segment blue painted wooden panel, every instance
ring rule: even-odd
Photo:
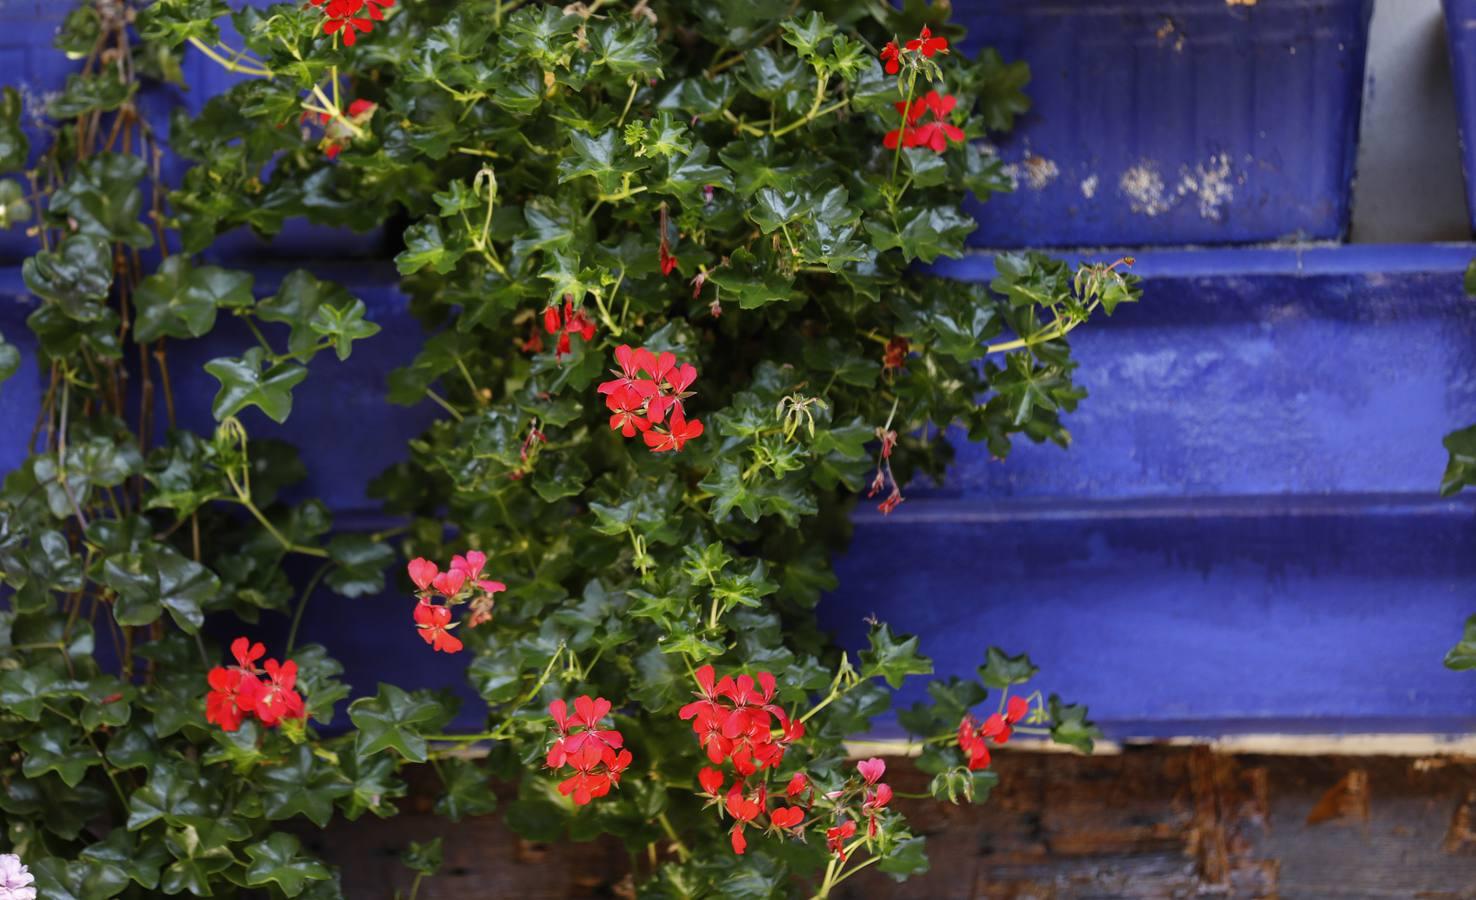
[[[991,199],[976,210],[981,226],[971,238],[975,245],[993,247],[1220,243],[1342,236],[1347,226],[1371,0],[1276,0],[1247,6],[1209,0],[974,0],[955,3],[955,19],[969,26],[966,51],[994,46],[1008,59],[1030,63],[1032,109],[998,145],[1020,184],[1016,194]]]
[[[981,446],[964,446],[944,487],[915,486],[899,511],[886,518],[867,511],[857,517],[854,543],[838,564],[841,586],[821,607],[822,617],[848,646],[862,643],[868,613],[919,634],[943,674],[969,674],[990,644],[1030,653],[1043,668],[1039,687],[1087,702],[1112,735],[1219,734],[1248,731],[1469,731],[1476,723],[1476,685],[1440,664],[1476,599],[1476,500],[1437,498],[1442,434],[1476,419],[1476,306],[1461,292],[1461,272],[1473,249],[1466,246],[1144,253],[1145,300],[1071,336],[1089,398],[1069,421],[1074,447],[1021,445],[1005,462],[991,461]],[[970,259],[947,269],[958,277],[987,277],[988,262]]]
[[[1471,0],[1442,0],[1445,13],[1462,147],[1462,165],[1465,176],[1468,213],[1476,221],[1476,160],[1476,3]]]

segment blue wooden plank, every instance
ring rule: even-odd
[[[954,3],[954,18],[970,29],[962,48],[971,54],[993,46],[1009,59],[1030,63],[1032,109],[998,145],[1020,185],[1016,194],[994,198],[974,210],[981,224],[971,239],[978,246],[1224,243],[1285,238],[1336,238],[1346,232],[1371,0],[1284,0],[1239,6],[1216,0],[975,0]]]

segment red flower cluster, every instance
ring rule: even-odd
[[[879,55],[888,75],[899,73],[901,63],[908,53],[920,53],[923,57],[932,58],[936,53],[948,53],[948,40],[943,37],[933,37],[930,28],[923,26],[918,37],[907,42],[903,48],[899,48],[895,40],[888,42]]]
[[[481,574],[487,559],[484,553],[473,550],[462,556],[454,555],[448,569],[442,573],[435,562],[420,558],[409,561],[407,572],[417,588],[418,601],[413,617],[421,638],[436,651],[454,653],[463,649],[463,642],[450,632],[457,625],[452,622],[452,606],[470,602],[471,612],[467,619],[467,627],[474,627],[490,619],[496,592],[506,591],[506,585],[500,582],[482,579]],[[434,602],[438,596],[445,601],[445,606]]]
[[[778,767],[787,746],[804,735],[805,729],[803,723],[788,716],[773,700],[776,688],[774,676],[767,672],[758,672],[757,681],[749,675],[725,676],[718,682],[712,665],[705,665],[695,671],[699,689],[696,700],[682,707],[679,718],[692,721],[692,728],[714,765],[731,760],[740,775],[746,777],[761,769]],[[780,733],[777,739],[773,733],[776,727]]]
[[[972,770],[981,770],[989,767],[991,760],[988,744],[989,739],[1000,745],[1007,743],[1013,733],[1014,726],[1029,714],[1029,702],[1019,697],[1011,697],[1008,702],[1004,713],[993,713],[981,724],[970,715],[965,715],[959,724],[958,737],[959,748],[968,756],[967,766]]]
[[[898,102],[894,105],[905,121],[900,128],[887,133],[884,139],[884,146],[888,149],[896,149],[899,142],[906,147],[926,147],[940,154],[947,149],[948,141],[962,142],[965,136],[963,131],[946,120],[956,105],[956,98],[951,95],[942,95],[932,89],[926,95],[910,102]],[[933,114],[934,121],[917,124],[925,113]]]
[[[864,780],[862,812],[868,820],[868,838],[875,837],[877,832],[877,816],[890,802],[893,796],[893,790],[886,783],[880,783],[880,778],[885,774],[885,762],[878,758],[871,758],[857,763],[857,770]]]
[[[571,296],[566,296],[563,303],[561,318],[558,305],[552,305],[546,308],[543,313],[545,329],[550,334],[559,334],[556,349],[556,357],[560,359],[571,352],[570,334],[578,334],[587,342],[593,338],[596,328],[594,322],[584,313],[583,309],[574,310]],[[541,349],[542,344],[540,340],[537,346]]]
[[[611,412],[610,427],[628,438],[640,432],[648,446],[655,452],[680,451],[686,442],[702,435],[704,427],[700,420],[686,420],[683,401],[693,394],[688,389],[699,375],[691,363],[678,365],[675,355],[667,351],[657,355],[646,349],[620,345],[614,352],[619,368],[610,370],[616,377],[599,385],[598,392],[607,396],[607,406]]]
[[[303,699],[295,689],[297,665],[290,660],[280,665],[275,659],[267,659],[260,669],[255,663],[265,655],[265,647],[260,643],[251,644],[246,637],[239,637],[231,644],[231,651],[237,662],[237,666],[212,668],[207,677],[210,690],[206,697],[206,720],[229,732],[237,731],[246,716],[253,715],[267,727],[274,727],[284,719],[302,719],[307,717]]]
[[[768,807],[769,796],[767,784],[761,781],[750,786],[746,777],[738,777],[724,796],[722,792],[725,778],[722,772],[705,766],[699,773],[698,778],[704,792],[710,799],[710,805],[717,804],[735,819],[730,832],[730,843],[735,853],[741,855],[746,852],[747,842],[744,831],[747,826],[756,824],[760,817],[766,815],[768,819],[768,830],[778,833],[791,832],[803,825],[809,808],[795,805]],[[792,804],[807,782],[804,775],[797,773],[786,791],[786,799]],[[801,786],[798,791],[793,788],[797,781]]]
[[[619,730],[601,727],[611,708],[611,703],[603,698],[591,698],[587,695],[575,698],[573,715],[569,714],[566,702],[559,698],[548,706],[557,738],[546,754],[546,763],[550,769],[561,769],[568,764],[575,773],[560,783],[558,790],[566,796],[571,795],[578,806],[588,804],[594,798],[607,795],[611,788],[618,785],[620,777],[632,762],[632,754],[623,748],[624,740]]]
[[[384,15],[381,7],[386,8],[394,6],[394,0],[309,0],[311,5],[324,8],[325,17],[323,32],[330,35],[342,32],[344,43],[348,46],[354,46],[358,32],[371,33],[374,21],[383,21]]]

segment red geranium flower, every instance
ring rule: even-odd
[[[965,139],[964,132],[946,120],[956,106],[956,98],[951,95],[943,95],[934,90],[910,103],[900,102],[894,104],[904,121],[900,128],[889,132],[884,139],[884,146],[888,149],[896,149],[899,143],[905,147],[927,147],[939,153],[946,151],[948,141],[961,142]],[[925,113],[931,113],[935,121],[917,124]]]
[[[706,794],[715,798],[719,793],[724,783],[724,777],[721,771],[710,767],[703,767],[698,774],[699,783]]]
[[[593,338],[596,330],[595,324],[585,313],[582,308],[577,310],[573,306],[572,297],[565,295],[561,317],[559,308],[554,305],[547,307],[543,312],[545,329],[551,334],[557,333],[556,358],[560,359],[571,352],[571,335],[578,334],[587,342]]]
[[[872,758],[857,762],[857,770],[867,785],[875,785],[885,773],[885,762],[879,758]]]
[[[698,420],[686,421],[680,409],[672,411],[667,430],[662,431],[654,429],[645,433],[644,437],[648,446],[655,452],[679,451],[684,447],[686,442],[701,436],[704,430],[703,423]]]
[[[931,58],[937,53],[948,53],[948,40],[943,37],[932,37],[932,33],[927,26],[923,26],[918,38],[907,42],[906,47],[908,51],[921,52],[923,56]]]
[[[368,33],[372,31],[373,21],[382,21],[384,17],[381,7],[386,8],[393,6],[395,0],[308,0],[314,6],[323,6],[326,18],[324,24],[324,32],[328,34],[343,33],[344,44],[352,47],[357,39],[356,30]]]
[[[806,814],[804,809],[797,807],[780,807],[770,812],[770,821],[775,828],[785,830],[795,828],[802,824]]]
[[[409,562],[407,567],[409,576],[420,591],[427,591],[439,573],[439,569],[436,563],[422,558],[417,558]]]
[[[856,826],[853,821],[847,820],[838,826],[827,829],[827,848],[838,857],[842,864],[846,859],[845,844],[856,832]]]
[[[301,719],[307,716],[303,699],[295,689],[296,664],[290,660],[283,665],[274,659],[265,659],[263,671],[254,664],[265,655],[265,647],[260,643],[253,644],[246,637],[238,637],[230,647],[238,665],[231,667],[215,667],[207,674],[206,719],[226,731],[235,732],[248,715],[254,715],[265,725],[272,728],[284,719]]]
[[[895,74],[899,71],[901,51],[899,49],[897,44],[894,40],[887,42],[880,54],[880,58],[885,64],[885,70],[887,74]]]
[[[463,642],[450,633],[451,623],[451,610],[447,607],[430,603],[423,599],[415,608],[413,616],[421,637],[435,651],[450,653],[458,652],[463,649]]]
[[[607,397],[607,406],[612,412],[609,421],[611,430],[620,431],[625,438],[633,437],[637,431],[646,432],[651,428],[651,421],[641,414],[646,404],[646,400],[632,388],[623,387]]]
[[[594,798],[606,795],[612,787],[618,785],[620,777],[633,760],[632,754],[623,748],[623,737],[618,730],[599,727],[612,706],[606,699],[582,696],[575,699],[575,712],[570,716],[566,702],[558,698],[550,704],[549,711],[554,721],[556,739],[546,755],[548,767],[556,769],[569,765],[574,769],[574,774],[559,784],[559,791],[567,796],[572,794],[576,805],[585,805]]]

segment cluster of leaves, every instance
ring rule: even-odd
[[[436,808],[452,819],[494,810],[493,779],[516,785],[507,823],[537,841],[618,834],[635,853],[641,890],[652,896],[781,895],[824,870],[822,893],[841,876],[822,845],[755,836],[736,860],[727,829],[704,814],[696,776],[706,757],[679,716],[698,666],[776,674],[777,702],[808,727],[788,756],[818,784],[845,782],[845,738],[868,730],[905,678],[933,671],[914,639],[877,624],[855,663],[820,631],[814,613],[881,445],[896,479],[942,474],[961,435],[1004,457],[1017,437],[1067,444],[1063,418],[1081,399],[1066,333],[1137,293],[1118,266],[1071,267],[1038,255],[1002,256],[989,286],[941,281],[915,265],[962,253],[973,222],[959,204],[1009,187],[1001,165],[979,142],[886,147],[909,101],[932,86],[955,100],[934,112],[970,140],[1007,127],[1024,106],[1022,67],[934,50],[889,75],[877,51],[924,28],[956,39],[939,6],[737,0],[564,4],[436,0],[386,6],[350,47],[324,20],[351,5],[289,3],[230,11],[223,0],[86,1],[66,20],[57,47],[88,62],[47,109],[53,141],[32,154],[14,91],[0,101],[0,168],[26,178],[0,181],[0,225],[29,225],[40,246],[23,271],[38,304],[29,321],[48,388],[28,459],[0,487],[0,578],[12,593],[0,625],[0,807],[45,896],[91,898],[264,891],[273,896],[337,897],[337,876],[280,823],[394,813],[405,766],[434,762],[445,791]],[[430,334],[415,362],[389,376],[388,403],[434,404],[445,413],[370,490],[406,526],[380,535],[336,532],[324,503],[283,499],[306,470],[288,445],[247,435],[257,413],[290,424],[293,394],[322,350],[344,359],[379,329],[348,290],[299,270],[262,291],[251,274],[198,261],[222,233],[243,225],[269,236],[299,216],[328,227],[386,228],[412,309]],[[344,598],[382,593],[396,558],[444,558],[480,546],[507,587],[488,616],[458,631],[489,725],[479,734],[443,735],[457,708],[448,696],[386,685],[348,705],[349,731],[326,734],[349,690],[325,647],[294,645],[301,609],[321,584]],[[292,620],[282,656],[295,662],[308,717],[224,732],[205,721],[206,674],[223,656],[207,642],[207,616],[227,620],[226,637],[268,615]],[[622,343],[696,363],[704,389],[686,404],[707,430],[679,453],[649,453],[613,432],[598,384]],[[551,701],[581,694],[614,699],[613,720],[637,763],[610,794],[578,808],[543,767]],[[990,781],[945,740],[990,688],[1005,690],[1035,673],[1029,661],[991,653],[978,682],[942,681],[901,722],[926,740],[934,797],[984,799]],[[229,91],[170,121],[168,149],[189,163],[177,178],[138,103],[157,81],[179,81],[183,53],[201,53],[242,77]],[[222,314],[245,336],[204,367],[219,382],[213,434],[177,429],[167,353],[173,342],[222,339]],[[901,877],[927,867],[921,841],[891,812],[865,841],[880,870]],[[1083,708],[1036,697],[1031,722],[1057,740],[1088,750],[1094,733]],[[551,308],[581,336],[544,349],[539,336]],[[440,847],[417,847],[407,860],[419,878],[434,870]],[[21,364],[15,346],[0,342],[0,380]],[[242,45],[221,42],[227,15]]]

